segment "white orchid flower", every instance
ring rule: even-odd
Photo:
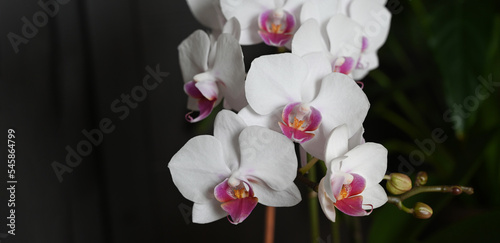
[[[348,6],[347,11],[349,17],[358,23],[363,27],[363,42],[361,55],[352,76],[356,79],[361,79],[366,76],[369,71],[378,67],[379,63],[377,53],[378,49],[384,44],[387,38],[390,26],[391,14],[385,7],[385,0],[352,0]]]
[[[324,146],[327,137],[335,127],[345,123],[348,128],[350,136],[354,135],[360,128],[369,108],[369,103],[365,94],[350,77],[340,73],[331,73],[331,66],[328,60],[324,56],[316,54],[307,55],[303,57],[288,53],[259,57],[252,62],[245,85],[246,94],[249,106],[241,110],[239,115],[243,117],[247,124],[264,126],[276,131],[280,131],[292,140],[301,144],[305,151],[320,159],[324,158]]]
[[[231,111],[223,110],[216,116],[214,131],[214,136],[202,135],[191,139],[175,154],[168,165],[175,185],[184,197],[194,202],[193,213],[193,223],[208,223],[227,216],[231,223],[236,224],[240,223],[247,218],[258,202],[264,205],[277,207],[294,206],[302,200],[299,190],[293,182],[297,172],[297,161],[294,149],[293,143],[283,135],[262,127],[252,126],[248,127],[240,117]]]
[[[181,43],[178,48],[180,65],[185,85],[184,89],[188,96],[188,109],[195,111],[199,111],[199,115],[194,119],[189,111],[185,118],[190,122],[197,122],[207,117],[211,112],[214,106],[220,103],[223,98],[225,99],[224,106],[227,109],[233,109],[238,111],[247,104],[244,95],[244,88],[245,70],[242,51],[240,46],[232,34],[224,33],[219,36],[216,42],[211,41],[208,35],[203,30],[197,30]]]
[[[354,69],[361,53],[362,45],[362,29],[360,25],[343,14],[336,14],[327,21],[326,28],[326,38],[322,33],[320,24],[316,19],[310,18],[302,24],[296,33],[292,42],[292,53],[302,56],[315,52],[323,53],[329,60],[331,64],[333,72],[339,72],[350,76]]]
[[[250,1],[236,0],[221,0],[220,2],[222,11],[225,17],[229,19],[233,17],[237,18],[241,25],[241,33],[240,44],[245,45],[250,45],[260,43],[263,41],[268,45],[277,46],[284,46],[289,43],[296,29],[298,22],[298,16],[301,5],[307,0],[254,0]]]
[[[318,188],[318,196],[321,207],[326,216],[335,223],[335,208],[350,216],[362,216],[369,215],[373,209],[381,206],[387,202],[387,195],[380,183],[384,176],[387,168],[387,151],[382,145],[374,143],[365,143],[349,150],[348,141],[348,129],[345,124],[334,129],[331,134],[326,145],[325,162],[327,166],[327,172],[324,178],[320,182]]]

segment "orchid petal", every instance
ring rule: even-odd
[[[379,62],[377,54],[374,52],[370,52],[366,53],[363,53],[360,57],[358,64],[362,67],[356,68],[352,71],[353,77],[354,79],[359,80],[363,78],[367,75],[369,71],[374,69],[378,67],[379,66]]]
[[[178,46],[179,56],[179,60],[182,73],[183,79],[185,83],[191,81],[196,74],[204,72],[208,69],[208,57],[210,49],[210,38],[203,30],[198,30],[193,33],[187,38]]]
[[[187,3],[191,11],[198,22],[205,26],[215,30],[221,30],[224,24],[225,20],[224,16],[222,14],[221,8],[218,0],[186,0]]]
[[[191,123],[194,123],[200,121],[209,116],[213,109],[217,100],[210,100],[202,98],[198,100],[198,108],[199,112],[198,116],[193,118],[191,115],[193,111],[190,112],[185,115],[186,120]]]
[[[351,216],[365,216],[370,214],[372,212],[366,212],[363,208],[363,204],[362,206],[363,201],[363,197],[361,196],[356,196],[348,198],[347,198],[340,200],[339,200],[335,203],[335,207],[344,213]],[[373,209],[372,206],[371,209]]]
[[[288,188],[295,178],[298,164],[293,143],[283,135],[265,128],[254,126],[250,126],[242,131],[239,138],[241,151],[241,162],[239,170],[243,177],[256,180],[260,180],[264,182],[271,188],[279,191]]]
[[[357,146],[365,143],[364,136],[363,138],[364,131],[364,127],[360,127],[356,133],[349,138],[348,143],[348,150],[350,150]]]
[[[318,188],[318,197],[320,205],[326,217],[333,222],[335,222],[335,218],[336,214],[335,211],[334,202],[330,199],[325,190],[324,186],[322,186],[326,183],[324,181],[329,179],[323,178],[320,182]]]
[[[223,182],[219,183],[214,189],[214,194],[215,198],[218,201],[223,203],[229,201],[234,200],[237,198],[233,196],[231,187],[229,186],[228,182],[228,178],[226,178]]]
[[[257,24],[257,19],[259,14],[264,11],[270,9],[274,9],[274,2],[267,0],[254,0],[250,1],[236,0],[221,0],[220,2],[222,11],[227,20],[233,17],[237,18],[240,23],[242,30],[250,27],[254,24]],[[254,30],[257,32],[257,29]]]
[[[231,223],[235,225],[240,223],[246,219],[258,203],[258,199],[255,197],[248,197],[246,198],[238,199],[226,202],[222,204],[221,203],[221,208],[229,214],[230,218],[231,219],[228,218]]]
[[[353,58],[353,60],[357,60],[360,54],[362,45],[362,27],[357,23],[346,16],[341,14],[335,14],[329,21],[327,25],[327,31],[330,42],[330,52],[336,57],[344,56]]]
[[[383,44],[387,38],[390,26],[391,14],[384,6],[370,0],[356,0],[351,4],[349,13],[351,18],[362,26],[363,26],[363,34],[367,37],[369,41],[369,45],[366,51],[372,52],[378,50]]]
[[[304,82],[308,74],[307,64],[298,56],[288,53],[264,56],[255,59],[252,63],[246,79],[245,89],[248,102],[254,111],[262,115],[266,115],[277,109],[286,105],[292,102],[301,100],[301,92],[302,82]]]
[[[223,82],[225,91],[224,95],[227,102],[233,109],[238,110],[242,109],[247,104],[244,93],[245,81],[245,70],[241,48],[236,39],[229,34],[221,34],[217,42],[217,52],[215,58],[214,66],[212,72],[215,77]]]
[[[168,165],[174,183],[184,197],[196,203],[205,203],[214,198],[213,192],[214,187],[230,175],[230,170],[224,161],[224,154],[222,145],[217,139],[211,136],[204,135],[191,138],[172,158]]]
[[[261,115],[255,112],[250,106],[246,106],[246,107],[239,111],[238,115],[244,120],[247,125],[251,126],[256,125],[254,126],[259,126],[266,127],[272,130],[277,132],[281,132],[281,130],[278,124],[281,119],[281,110],[277,109],[270,114],[268,115]]]
[[[332,72],[332,67],[330,62],[328,58],[329,54],[327,51],[319,53],[311,53],[306,55],[301,58],[307,63],[309,72],[305,82],[303,82],[302,87],[302,102],[310,102],[313,98],[317,96],[320,88],[322,79]]]
[[[326,161],[330,161],[347,153],[348,149],[348,136],[349,136],[347,127],[344,123],[334,129],[331,133],[326,144],[325,162]]]
[[[288,207],[297,205],[301,200],[301,196],[300,192],[295,184],[291,183],[289,187],[283,190],[279,191],[274,190],[266,185],[266,184],[260,181],[253,181],[252,184],[255,194],[259,199],[259,203],[267,206],[278,207]]]
[[[361,176],[357,174],[353,173],[350,174],[354,177],[352,181],[349,185],[345,186],[349,188],[348,194],[350,195],[348,196],[357,195],[361,193],[365,190],[366,186],[366,180]]]
[[[230,18],[226,23],[223,28],[222,33],[226,33],[231,34],[239,43],[239,41],[241,34],[241,27],[237,19],[235,18]]]
[[[217,86],[217,83],[212,81],[201,81],[199,82],[195,82],[195,85],[198,90],[204,97],[205,98],[212,101],[217,99],[218,97],[219,90]]]
[[[328,48],[325,42],[325,40],[321,33],[320,27],[318,23],[315,19],[310,19],[302,24],[295,34],[292,43],[292,53],[297,54],[295,55],[303,56],[310,53],[319,52],[328,52]]]
[[[366,210],[370,210],[370,207],[377,208],[385,204],[388,200],[388,198],[386,192],[383,187],[379,184],[375,184],[370,186],[366,188],[365,189],[360,195],[363,196],[363,202],[364,206],[362,207]]]
[[[387,149],[380,144],[372,143],[366,143],[358,146],[346,153],[347,158],[343,162],[341,170],[347,173],[355,173],[365,178],[367,185],[378,184],[383,178],[385,174],[387,167]]]
[[[335,202],[336,200],[336,196],[339,194],[342,187],[347,178],[348,174],[340,172],[340,167],[342,160],[346,158],[344,157],[338,157],[331,161],[325,163],[327,167],[327,171],[324,177],[326,179],[324,180],[323,180],[325,192],[332,201]],[[335,178],[335,183],[332,183],[332,178]]]
[[[205,203],[194,203],[192,211],[192,219],[194,223],[196,223],[203,224],[212,222],[222,218],[226,216],[228,214],[220,207],[220,203],[216,200],[211,200]]]
[[[350,77],[339,73],[332,73],[323,79],[322,85],[319,93],[315,100],[314,100],[309,104],[320,111],[323,117],[322,126],[317,130],[322,130],[326,137],[334,128],[342,124],[346,124],[348,128],[350,136],[358,130],[366,116],[369,108],[369,103],[365,94]]]
[[[225,149],[225,161],[233,161],[235,162],[228,166],[231,170],[235,170],[240,158],[240,148],[238,138],[240,134],[247,126],[243,119],[235,113],[231,111],[225,110],[221,110],[217,115],[215,119],[214,126],[214,137],[217,138]]]

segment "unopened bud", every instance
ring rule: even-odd
[[[451,193],[454,195],[460,195],[462,192],[462,190],[460,186],[453,186],[451,189]]]
[[[424,171],[420,171],[419,173],[418,171],[415,181],[416,186],[418,186],[425,185],[428,179],[428,176],[426,172]]]
[[[414,211],[413,214],[416,218],[423,219],[427,219],[431,217],[433,213],[433,211],[431,207],[426,204],[421,202],[417,202],[414,207]]]
[[[387,181],[386,187],[389,192],[395,195],[398,195],[406,192],[412,189],[412,182],[410,178],[406,175],[401,173],[391,173],[390,176],[390,180]]]

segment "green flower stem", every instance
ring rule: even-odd
[[[315,184],[316,184],[313,188],[309,190],[308,196],[309,206],[310,225],[311,235],[311,243],[316,243],[320,236],[319,223],[319,211],[318,206],[317,191],[317,183],[313,182],[317,180],[316,175],[316,171],[317,170],[313,169],[309,171],[308,176],[309,181]],[[299,176],[300,178],[300,172],[299,174],[298,178]]]
[[[399,209],[411,214],[414,212],[413,208],[408,208],[403,205],[403,201],[415,195],[426,192],[436,192],[451,193],[455,195],[460,195],[458,194],[465,193],[469,195],[474,193],[473,187],[468,187],[460,186],[454,185],[456,186],[419,186],[415,187],[411,190],[399,196],[388,196],[388,203],[396,205]]]
[[[419,186],[415,187],[411,190],[399,196],[400,200],[402,201],[415,195],[426,192],[435,192],[452,193],[457,195],[463,192],[469,195],[473,194],[474,192],[473,188],[471,187],[457,186]]]
[[[299,169],[299,173],[301,173],[303,175],[307,173],[319,160],[319,159],[313,157],[313,158],[309,160],[307,164],[303,167]]]

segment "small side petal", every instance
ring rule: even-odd
[[[326,148],[325,159],[326,161],[330,161],[334,159],[335,158],[342,156],[348,152],[348,130],[346,125],[342,123],[342,125],[336,127],[331,133],[326,144]]]
[[[335,210],[334,203],[326,194],[324,186],[323,186],[325,178],[323,178],[320,182],[318,188],[318,197],[320,205],[326,217],[333,222],[335,222],[335,217],[336,215]]]

